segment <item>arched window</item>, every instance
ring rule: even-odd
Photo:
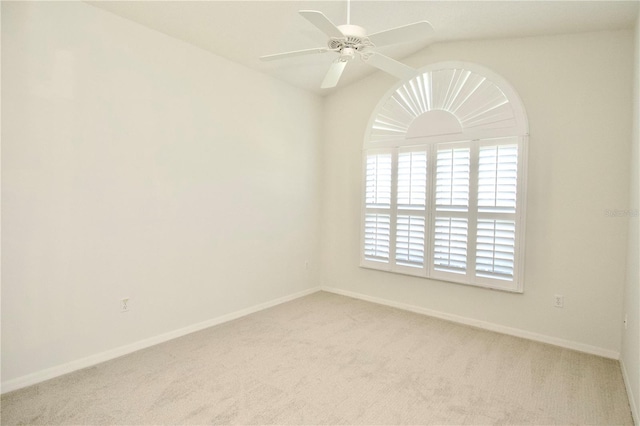
[[[425,67],[411,80],[401,82],[385,95],[372,114],[364,142],[364,179],[361,254],[361,266],[376,269],[516,292],[523,292],[524,214],[528,125],[524,108],[518,95],[503,78],[476,64],[446,62]]]

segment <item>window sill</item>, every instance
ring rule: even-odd
[[[456,284],[461,285],[518,294],[523,294],[522,285],[518,286],[517,283],[506,281],[501,286],[502,282],[472,282],[465,279],[456,280],[452,277],[439,275],[427,276],[423,269],[416,269],[415,273],[408,267],[399,268],[398,270],[389,270],[386,264],[375,265],[363,262],[359,266],[360,268],[397,275],[406,276],[433,281]],[[381,268],[382,265],[386,268]],[[490,280],[494,281],[498,280]]]

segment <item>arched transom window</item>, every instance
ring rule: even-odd
[[[528,127],[525,111],[518,95],[503,78],[477,65],[465,63],[441,63],[424,68],[412,79],[400,83],[384,96],[372,115],[364,142],[364,179],[361,254],[361,266],[376,269],[517,292],[522,292],[526,150]]]

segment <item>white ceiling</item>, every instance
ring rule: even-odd
[[[90,1],[93,5],[210,51],[218,55],[285,81],[293,85],[322,94],[331,92],[318,88],[335,54],[331,53],[291,58],[270,62],[262,62],[258,59],[261,55],[315,47],[326,47],[326,37],[296,12],[303,9],[320,10],[337,25],[346,23],[347,1],[243,1]],[[461,40],[532,36],[627,28],[633,27],[638,11],[639,1],[426,1],[352,0],[351,5],[351,23],[363,26],[371,33],[421,20],[428,20],[436,30],[435,36],[430,40],[386,47],[381,52],[400,60],[432,43]],[[341,80],[338,88],[376,71],[358,60],[350,63]]]

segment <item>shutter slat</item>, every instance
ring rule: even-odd
[[[425,218],[420,216],[402,215],[398,215],[397,220],[396,247],[396,264],[405,266],[416,267],[424,267],[424,262],[425,221]]]
[[[365,197],[366,207],[371,208],[390,208],[391,202],[391,190],[392,158],[391,154],[376,154],[367,156],[366,171],[365,177],[366,181],[365,188]]]
[[[486,146],[480,147],[479,154],[478,185],[478,207],[480,212],[498,212],[515,213],[517,190],[517,172],[518,150],[517,145],[497,145],[495,146]]]
[[[439,271],[458,273],[466,273],[467,253],[468,227],[468,222],[466,218],[437,217],[435,222],[434,243],[434,268]]]
[[[427,187],[427,155],[426,151],[414,151],[410,152],[403,152],[398,155],[398,172],[397,195],[397,204],[399,208],[408,209],[417,209],[424,210],[426,205]]]
[[[469,201],[470,152],[470,148],[464,148],[438,149],[437,153],[435,177],[435,198],[437,211],[468,209]]]
[[[369,213],[365,215],[364,248],[364,253],[365,259],[370,260],[388,263],[389,259],[390,245],[390,215],[386,214],[381,214]]]
[[[515,244],[515,222],[507,220],[479,219],[477,226],[478,233],[476,247],[476,274],[480,276],[499,279],[513,280],[514,276]]]

